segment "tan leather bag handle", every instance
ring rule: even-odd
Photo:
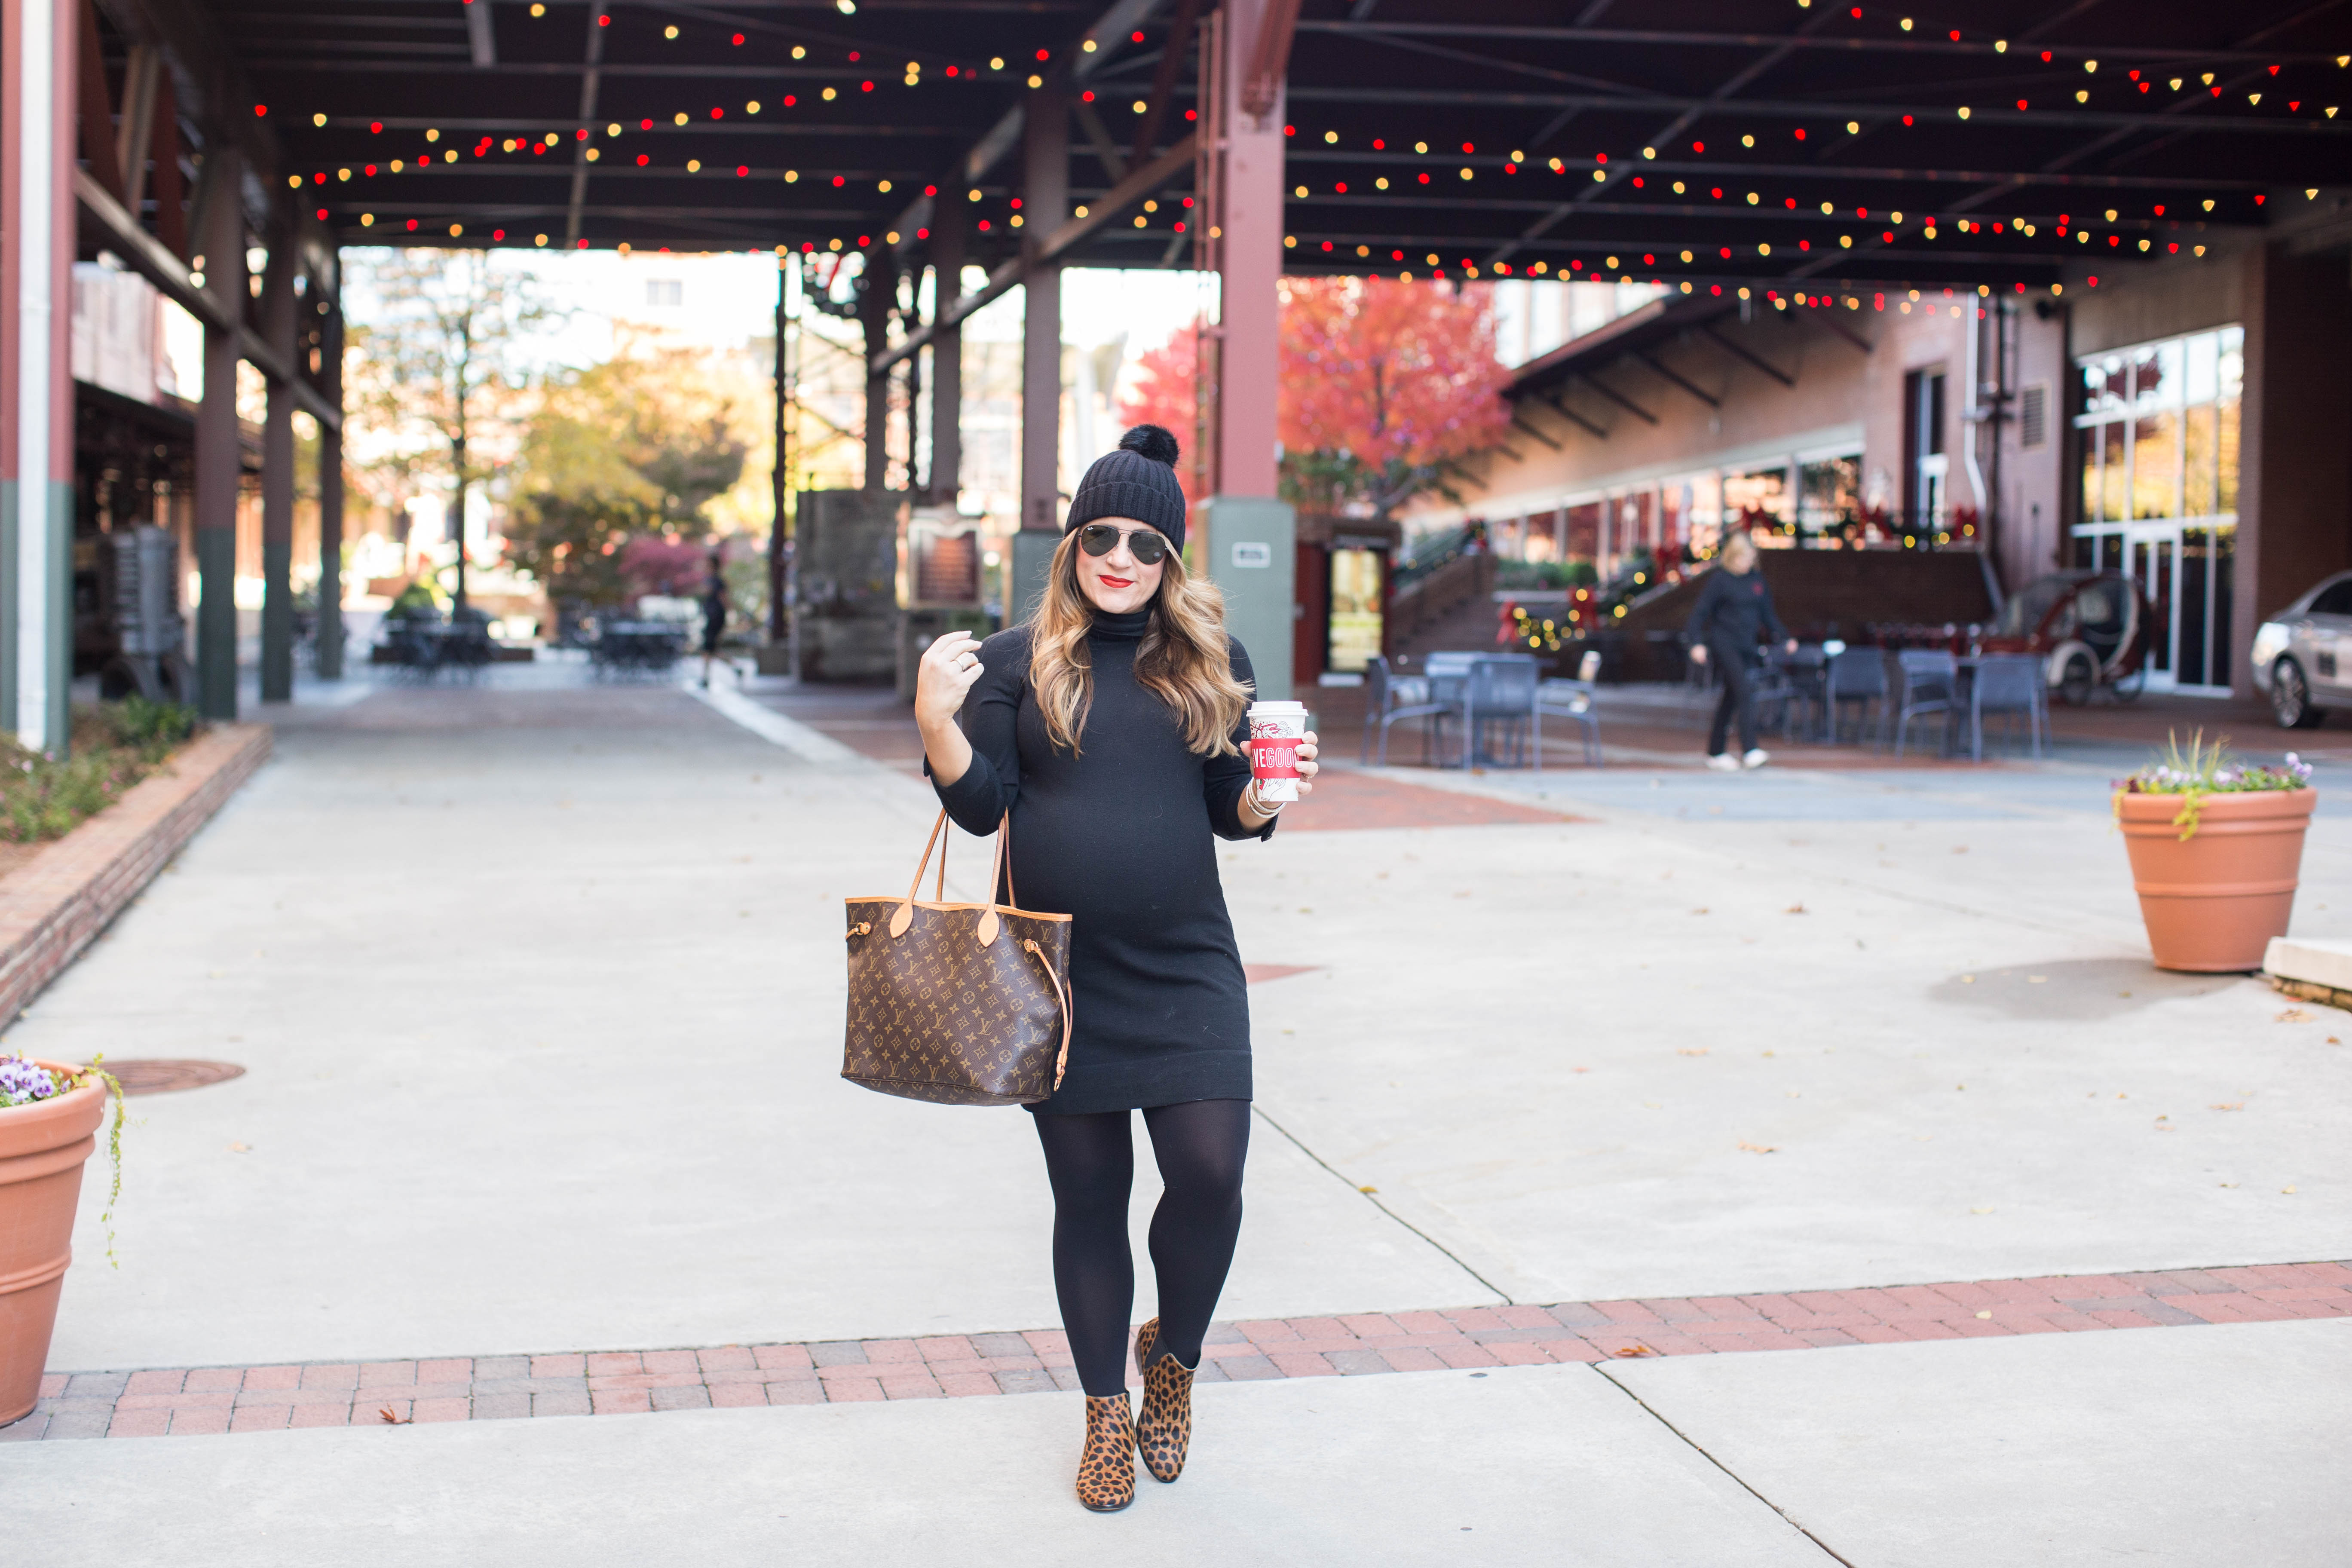
[[[1061,979],[1055,972],[1039,943],[1033,939],[1024,939],[1023,945],[1025,950],[1036,957],[1047,974],[1062,1005],[1063,1026],[1061,1046],[1056,1064],[1054,1089],[1058,1090],[1063,1079],[1072,1034],[1073,1010],[1067,992]]]
[[[906,897],[889,921],[888,931],[893,939],[903,936],[911,924],[913,910],[924,872],[929,868],[935,847],[939,854],[934,902],[944,903],[947,844],[942,840],[949,816],[943,807],[935,820]],[[1008,856],[1009,836],[1009,811],[1001,823],[992,866],[989,900],[976,932],[982,947],[991,945],[1002,926],[997,912],[1000,908],[1009,910],[1018,906],[1016,901],[999,904],[995,896],[1000,886],[1004,889],[1009,901],[1014,900]]]
[[[975,931],[980,946],[991,946],[1002,929],[999,910],[1010,912],[1017,908],[1017,896],[1013,888],[1009,854],[1010,823],[1009,811],[1001,822],[992,865],[989,900]],[[940,856],[934,901],[943,903],[947,846],[942,840],[949,816],[943,808],[937,816],[904,900],[894,914],[887,928],[892,938],[902,937],[911,925],[913,909],[924,872],[936,847]],[[1037,958],[1061,1004],[1063,1028],[1054,1082],[1056,1090],[1063,1081],[1073,1029],[1073,1009],[1066,984],[1036,940],[1024,939],[1023,949]],[[1007,900],[1000,903],[995,896],[1001,886]]]

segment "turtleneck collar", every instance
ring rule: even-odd
[[[1149,605],[1142,609],[1122,614],[1111,614],[1094,609],[1088,634],[1090,639],[1110,642],[1133,642],[1140,640],[1149,626],[1150,612]]]

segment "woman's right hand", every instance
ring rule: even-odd
[[[1694,664],[1704,666],[1707,660],[1707,649],[1706,644],[1696,644],[1689,649],[1689,658]]]
[[[918,726],[928,734],[950,724],[968,693],[984,671],[979,658],[980,642],[967,632],[959,630],[943,634],[933,641],[919,659],[914,708]]]

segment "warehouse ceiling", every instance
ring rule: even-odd
[[[1550,6],[1495,0],[1303,0],[1289,60],[1288,264],[1292,270],[1632,278],[1708,290],[1747,285],[2029,287],[2186,255],[2330,207],[2352,153],[2352,13],[2345,0],[2220,6],[2173,0],[1988,0],[1935,14],[1815,0],[1591,0]],[[1086,205],[1189,132],[1199,32],[1183,0],[784,0],[582,5],[564,0],[108,0],[109,16],[210,16],[225,67],[182,92],[193,145],[239,114],[266,125],[286,188],[299,182],[304,216],[342,243],[853,250],[926,234],[936,200],[962,200],[973,223],[971,259],[988,266],[1017,253],[1021,125],[1035,83],[1069,87],[1071,200]],[[1182,265],[1189,254],[1182,176],[1138,196],[1065,257],[1097,266]],[[139,20],[107,34],[116,80]]]

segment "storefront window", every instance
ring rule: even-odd
[[[1686,486],[1683,482],[1669,480],[1662,486],[1659,494],[1660,538],[1658,557],[1662,563],[1679,561],[1682,549],[1689,538],[1687,517],[1688,501]]]
[[[2131,516],[2141,519],[2180,516],[2181,415],[2176,409],[2141,415],[2132,425],[2132,458]]]
[[[2237,505],[2239,467],[2240,414],[2243,375],[2242,329],[2231,327],[2218,333],[2218,475],[2216,513],[2234,514]]]
[[[1596,502],[1565,508],[1566,526],[1566,559],[1591,561],[1598,554],[1600,544],[1601,505]]]
[[[1381,560],[1379,552],[1371,550],[1334,548],[1329,556],[1329,626],[1327,669],[1337,672],[1359,673],[1365,669],[1368,660],[1381,652],[1382,635],[1381,591]]]
[[[1785,523],[1793,519],[1793,499],[1789,493],[1789,469],[1783,466],[1769,468],[1726,475],[1723,481],[1724,509],[1732,518],[1745,521],[1748,525]]]
[[[2229,619],[2242,371],[2242,331],[2231,327],[2135,346],[2078,361],[2080,405],[2074,420],[2078,445],[2079,507],[2071,557],[2077,568],[2117,572],[2131,577],[2146,602],[2151,637],[2147,668],[2152,687],[2225,691],[2232,657]]]
[[[1858,455],[1805,463],[1801,467],[1800,525],[1806,533],[1820,533],[1858,515],[1860,507],[1861,462]]]

